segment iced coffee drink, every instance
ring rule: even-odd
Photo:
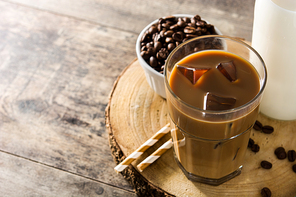
[[[242,167],[251,129],[256,119],[263,89],[265,85],[266,73],[264,64],[261,58],[250,47],[240,42],[227,37],[215,36],[203,37],[188,42],[176,49],[171,55],[167,61],[166,66],[166,90],[168,107],[172,122],[175,124],[175,128],[172,132],[172,137],[174,145],[174,153],[178,164],[185,174],[189,179],[215,185],[220,184],[232,178],[240,173]],[[243,54],[236,54],[237,46],[247,50],[240,50]],[[255,53],[257,58],[252,55],[249,53]],[[258,65],[253,66],[254,62]]]

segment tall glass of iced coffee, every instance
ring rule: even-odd
[[[165,79],[167,103],[171,119],[175,126],[171,133],[173,141],[174,155],[178,164],[188,179],[214,185],[218,185],[240,174],[241,172],[252,126],[256,120],[262,95],[266,82],[266,70],[264,62],[258,53],[251,47],[242,41],[225,36],[214,35],[212,36],[204,36],[191,39],[177,47],[171,53],[166,62],[165,69]]]

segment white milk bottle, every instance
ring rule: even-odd
[[[267,68],[267,83],[260,107],[262,113],[272,118],[282,120],[292,120],[296,119],[296,0],[256,0],[254,12],[254,18],[252,44],[253,48],[262,56]]]

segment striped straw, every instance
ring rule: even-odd
[[[114,171],[120,172],[124,170],[124,169],[141,155],[149,148],[155,144],[160,139],[166,134],[170,131],[170,123],[169,123],[162,128],[149,139],[143,144],[135,151],[127,157],[119,164],[114,168],[116,170]]]
[[[147,167],[155,161],[164,153],[169,149],[172,147],[172,139],[169,140],[160,147],[148,157],[139,164],[138,163],[137,167],[140,171],[141,172]]]

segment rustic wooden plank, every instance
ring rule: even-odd
[[[0,150],[14,154],[32,160],[121,188],[132,191],[131,187],[121,176],[116,174],[113,169],[115,165],[111,156],[108,143],[108,135],[105,130],[105,120],[104,111],[108,101],[108,95],[117,76],[121,71],[135,56],[134,47],[135,35],[125,32],[69,17],[60,15],[6,2],[0,1],[0,86]],[[15,187],[12,178],[10,188]]]
[[[240,0],[213,0],[209,1],[199,0],[194,1],[190,0],[178,1],[179,0],[159,1],[147,1],[127,0],[111,0],[107,1],[103,0],[79,1],[57,0],[38,1],[34,0],[10,0],[10,2],[15,2],[37,8],[84,19],[98,23],[103,25],[137,33],[139,33],[143,27],[159,17],[174,14],[198,14],[209,21],[220,29],[225,34],[229,35],[229,36],[242,37],[250,41],[251,39],[253,19],[254,4],[255,0],[242,1]]]
[[[26,159],[5,153],[0,151],[0,186],[1,196],[119,196],[135,197],[136,194],[101,183],[97,181],[86,178],[50,167],[46,166],[42,164],[33,162]]]

